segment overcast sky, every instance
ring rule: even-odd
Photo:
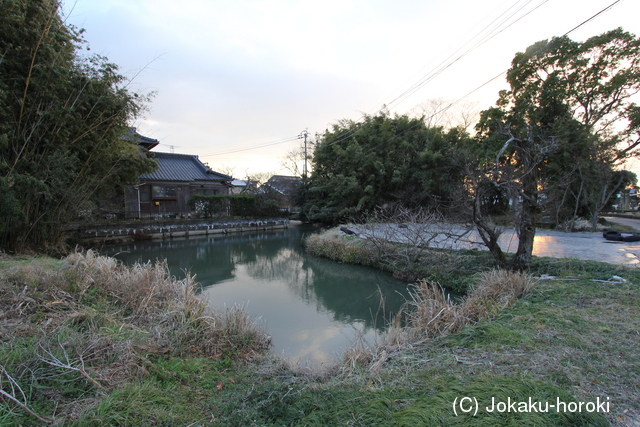
[[[195,154],[212,167],[243,179],[245,172],[281,172],[282,157],[302,143],[295,138],[306,128],[311,136],[324,131],[340,119],[359,120],[363,114],[374,114],[387,104],[392,112],[403,114],[432,99],[440,98],[485,108],[493,106],[499,90],[507,87],[503,76],[490,81],[508,69],[513,55],[537,41],[564,34],[581,25],[568,36],[577,41],[619,27],[640,36],[640,0],[379,0],[63,0],[67,21],[86,30],[85,37],[93,53],[104,55],[120,66],[121,73],[133,79],[131,89],[142,92],[156,92],[148,113],[135,124],[141,134],[158,139],[162,143],[155,151]],[[587,20],[613,4],[611,8],[584,24]]]

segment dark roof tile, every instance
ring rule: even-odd
[[[156,159],[158,163],[158,169],[152,173],[140,176],[140,178],[146,180],[169,181],[229,181],[233,177],[213,171],[203,164],[198,158],[198,156],[181,154],[169,153],[156,152],[150,153],[150,157]]]
[[[148,137],[142,135],[137,132],[136,128],[132,127],[128,131],[123,137],[124,140],[133,142],[146,149],[150,150],[154,148],[159,144],[159,140]]]
[[[303,180],[299,177],[291,176],[274,175],[264,184],[265,190],[270,189],[275,191],[284,195],[294,195],[298,190]]]

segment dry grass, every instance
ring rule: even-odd
[[[270,338],[242,307],[234,307],[222,312],[212,312],[206,299],[198,294],[194,278],[189,275],[181,281],[170,275],[166,261],[126,266],[109,257],[99,256],[89,251],[70,255],[54,267],[37,263],[16,263],[0,272],[0,369],[24,389],[41,389],[45,393],[58,393],[59,381],[64,381],[64,388],[79,388],[81,396],[89,392],[104,394],[147,373],[149,355],[174,356],[198,355],[219,356],[223,353],[245,356],[268,348]],[[29,403],[18,391],[5,399],[26,411],[31,411]],[[73,400],[60,407],[77,408]],[[59,408],[58,416],[68,416]]]
[[[461,325],[465,323],[464,310],[458,305],[451,301],[439,284],[431,282],[421,281],[415,287],[411,294],[411,300],[408,304],[409,308],[406,313],[408,326],[417,337],[426,338],[432,338],[459,329]]]
[[[488,272],[480,273],[478,284],[463,301],[461,306],[467,317],[476,322],[498,311],[509,308],[513,305],[515,301],[531,291],[536,284],[538,280],[529,274],[525,273],[505,270],[493,270]]]
[[[305,241],[306,250],[311,254],[315,256],[324,257],[336,261],[354,264],[371,265],[375,264],[378,257],[375,248],[366,245],[364,241],[359,239],[354,243],[354,238],[345,236],[337,227],[326,232],[309,236]]]
[[[121,306],[130,322],[146,329],[156,340],[158,345],[178,353],[188,350],[207,354],[216,353],[230,347],[240,347],[263,348],[268,346],[269,338],[247,314],[242,308],[235,307],[224,312],[214,312],[209,309],[207,300],[196,293],[197,285],[193,277],[187,273],[185,279],[179,280],[170,275],[166,260],[127,266],[109,257],[99,256],[89,250],[85,253],[75,253],[64,259],[63,264],[77,274],[80,298],[95,289],[104,291]]]
[[[493,317],[503,310],[512,306],[516,300],[532,290],[538,280],[526,273],[503,270],[493,270],[478,274],[476,284],[465,298],[458,302],[452,301],[447,294],[438,283],[427,281],[419,281],[411,292],[411,298],[395,317],[387,329],[380,337],[376,348],[367,347],[358,339],[342,356],[342,366],[347,373],[359,366],[365,366],[372,370],[377,370],[387,359],[391,353],[458,331],[466,326],[475,324],[482,320]]]
[[[142,323],[147,323],[156,319],[159,315],[176,310],[184,311],[188,317],[197,317],[201,315],[207,303],[195,295],[195,283],[189,275],[183,280],[177,280],[170,276],[167,265],[165,261],[158,261],[154,264],[149,263],[143,264],[137,263],[130,267],[118,263],[114,258],[99,256],[91,251],[84,253],[75,253],[64,259],[64,265],[78,273],[79,293],[81,299],[87,292],[99,286],[106,291],[125,308],[133,319]]]
[[[343,359],[342,368],[344,370],[353,370],[360,366],[367,366],[371,364],[377,353],[376,349],[367,346],[365,342],[361,331],[358,330],[353,344],[342,354],[342,361]]]
[[[502,270],[494,270],[479,274],[477,283],[466,297],[459,302],[452,301],[438,283],[423,281],[416,284],[404,309],[398,314],[381,339],[381,348],[385,351],[390,349],[418,343],[458,331],[464,327],[494,316],[501,311],[512,306],[516,300],[532,290],[538,280],[525,273]],[[376,356],[369,356],[370,360]]]
[[[0,343],[4,343],[19,337],[29,336],[39,329],[48,330],[56,328],[63,320],[54,313],[77,309],[74,297],[69,294],[64,275],[35,261],[28,264],[17,266],[12,266],[0,271]],[[33,322],[31,316],[40,312],[50,314],[43,323]]]
[[[318,234],[310,235],[305,241],[305,246],[308,253],[340,262],[369,266],[391,273],[395,278],[407,282],[415,282],[421,279],[446,283],[448,288],[463,294],[468,291],[469,279],[473,272],[486,271],[492,260],[488,251],[446,251],[429,247],[430,243],[439,241],[446,236],[457,241],[463,237],[447,230],[447,227],[441,224],[434,226],[415,227],[404,224],[405,228],[399,225],[380,227],[376,225],[355,225],[347,224],[347,226],[361,233],[356,237],[346,235],[337,228],[333,228]],[[472,273],[463,275],[457,273],[462,269]],[[405,243],[388,240],[394,238],[406,241]]]

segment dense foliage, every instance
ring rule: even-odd
[[[635,175],[619,169],[623,160],[636,154],[639,143],[638,108],[631,100],[640,88],[640,39],[618,29],[589,39],[582,43],[563,37],[537,43],[515,56],[507,76],[510,90],[501,92],[496,107],[482,112],[473,149],[479,160],[475,175],[469,178],[473,181],[476,201],[482,196],[482,189],[488,187],[496,189],[512,202],[519,239],[517,254],[512,264],[519,268],[526,267],[530,262],[537,215],[545,211],[559,222],[575,220],[578,215],[590,216],[595,231],[597,217],[615,192],[635,181]],[[504,264],[505,258],[497,243],[498,234],[482,216],[481,203],[476,203],[474,218],[481,236],[500,264]]]
[[[66,25],[59,13],[60,3],[56,0],[7,0],[2,2],[0,18],[0,247],[10,250],[30,248],[40,249],[60,243],[65,224],[76,216],[79,211],[90,207],[92,201],[106,199],[122,184],[134,181],[140,173],[152,171],[154,163],[141,155],[135,143],[122,138],[129,124],[140,112],[147,98],[128,91],[124,77],[118,73],[117,66],[98,56],[82,56],[81,31]]]
[[[390,116],[384,112],[374,116],[367,116],[362,123],[343,121],[334,125],[331,131],[326,131],[317,144],[313,157],[313,171],[303,190],[304,199],[303,212],[309,219],[316,221],[334,222],[349,217],[355,217],[384,204],[400,204],[406,206],[430,206],[436,208],[445,208],[462,181],[462,173],[456,162],[456,144],[467,136],[456,128],[446,132],[442,127],[428,128],[421,119],[404,116]]]
[[[501,91],[496,106],[482,112],[475,137],[471,138],[459,129],[429,128],[422,119],[388,115],[366,116],[361,122],[341,121],[321,137],[313,157],[313,173],[303,189],[303,212],[309,219],[330,222],[356,217],[379,206],[395,204],[454,212],[474,221],[481,236],[500,264],[505,266],[507,261],[498,244],[500,230],[494,226],[494,215],[512,214],[519,237],[519,248],[511,267],[525,268],[530,260],[536,224],[543,216],[559,225],[570,225],[579,217],[588,217],[595,227],[599,213],[610,203],[611,196],[636,180],[635,174],[622,169],[623,160],[640,153],[640,107],[633,103],[633,97],[640,89],[640,39],[618,28],[583,42],[572,41],[566,36],[536,43],[514,57],[506,78],[511,89]]]
[[[539,201],[546,213],[559,223],[573,220],[577,217],[587,217],[594,221],[616,191],[635,181],[633,174],[620,169],[622,161],[637,154],[640,132],[638,108],[631,99],[640,89],[640,38],[617,29],[581,42],[572,41],[566,36],[536,43],[515,56],[507,76],[510,90],[501,92],[496,107],[483,112],[478,128],[477,140],[481,158],[489,159],[489,168],[501,168],[503,172],[511,166],[522,167],[522,157],[525,151],[541,157],[535,172],[537,183],[544,193],[544,200]],[[495,162],[495,156],[509,138],[526,139],[530,133],[532,137],[531,143],[519,151],[514,144],[502,152],[503,156]]]

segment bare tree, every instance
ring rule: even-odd
[[[473,101],[463,100],[455,104],[455,109],[453,121],[454,126],[460,127],[469,132],[471,132],[476,123],[478,122],[480,114],[480,110],[478,107],[478,101]]]
[[[442,98],[434,98],[417,105],[412,109],[412,113],[423,118],[427,127],[443,127],[447,129],[459,127],[469,132],[477,122],[479,117],[480,112],[477,101],[459,101],[449,100]]]
[[[247,169],[245,172],[245,180],[247,185],[243,191],[243,193],[248,194],[257,194],[260,187],[270,179],[274,174],[273,172],[249,172]]]
[[[223,163],[216,167],[216,171],[229,176],[234,176],[235,168],[232,166],[228,164]],[[205,163],[205,165],[207,165],[208,166],[209,165]]]
[[[412,109],[412,112],[418,116],[422,117],[427,127],[436,127],[441,126],[446,128],[450,128],[452,127],[449,109],[454,103],[443,98],[433,98],[419,104]]]
[[[487,189],[492,186],[502,189],[510,198],[515,215],[515,227],[518,238],[518,246],[515,256],[509,263],[509,267],[518,270],[525,269],[530,263],[533,250],[533,244],[536,230],[534,218],[538,208],[539,182],[539,167],[543,162],[558,146],[558,141],[554,137],[536,142],[532,127],[527,125],[525,136],[514,136],[510,125],[506,125],[501,132],[509,138],[497,154],[493,170],[488,173],[475,178],[473,213],[473,221],[481,238],[496,260],[501,267],[507,266],[506,258],[498,242],[499,237],[502,231],[492,223],[489,217],[484,215],[482,206]]]
[[[467,237],[472,228],[454,225],[446,222],[441,214],[424,208],[410,209],[400,206],[394,206],[385,208],[379,208],[365,216],[357,228],[359,234],[373,244],[377,251],[377,255],[381,262],[393,266],[397,271],[401,271],[404,278],[412,280],[419,277],[417,269],[428,248],[457,248],[468,243]]]
[[[305,157],[303,148],[297,148],[289,151],[282,160],[281,163],[282,167],[289,171],[293,176],[302,176],[304,168]]]

